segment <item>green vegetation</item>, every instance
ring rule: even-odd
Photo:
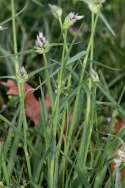
[[[0,187],[9,188],[117,188],[125,188],[125,130],[124,126],[125,112],[125,95],[124,74],[125,67],[124,63],[125,57],[125,0],[106,1],[104,0],[45,0],[29,0],[25,1],[17,0],[1,0],[0,5],[0,94]]]

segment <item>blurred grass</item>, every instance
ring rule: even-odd
[[[115,32],[117,36],[113,37],[100,18],[97,24],[96,33],[94,39],[94,55],[91,59],[85,53],[91,33],[91,14],[87,7],[83,2],[77,0],[65,1],[67,0],[47,1],[34,0],[24,1],[19,0],[15,1],[16,11],[16,22],[18,55],[20,66],[24,65],[28,73],[31,77],[28,81],[34,88],[38,88],[36,94],[40,101],[41,105],[41,120],[38,126],[23,131],[23,127],[25,122],[19,108],[13,107],[18,100],[9,99],[5,93],[5,89],[0,85],[0,95],[1,101],[0,106],[1,110],[0,121],[0,180],[6,187],[29,187],[40,188],[44,187],[55,188],[76,188],[87,188],[91,187],[98,188],[104,187],[105,188],[117,188],[120,181],[118,177],[120,169],[119,168],[112,172],[111,166],[114,151],[119,148],[119,145],[125,146],[124,139],[125,131],[123,128],[116,136],[112,130],[118,115],[125,120],[125,114],[124,73],[125,67],[124,63],[125,59],[125,13],[124,9],[125,5],[125,0],[106,1],[102,10],[109,24]],[[80,28],[80,33],[73,44],[70,46],[74,36],[70,33],[68,33],[67,43],[70,50],[68,54],[65,48],[65,55],[68,59],[64,59],[64,70],[60,81],[57,79],[60,74],[60,61],[62,50],[62,45],[53,47],[47,55],[47,61],[45,66],[44,63],[45,58],[31,51],[35,44],[36,35],[41,30],[50,42],[54,43],[65,44],[60,33],[60,27],[58,21],[53,18],[48,5],[49,3],[58,5],[63,8],[63,20],[69,12],[73,11],[84,16],[83,22],[76,23],[75,27]],[[0,75],[2,80],[3,76],[15,76],[14,66],[15,56],[13,51],[11,5],[7,0],[1,0],[0,5],[0,25],[8,28],[4,32],[0,31]],[[45,105],[45,95],[48,91],[48,80],[44,71],[48,68],[51,79],[51,85],[53,92],[58,91],[54,96],[55,105],[48,112]],[[89,66],[91,63],[100,80],[99,83],[91,83],[91,70]],[[58,88],[58,81],[62,83],[62,79],[65,84],[61,91]],[[82,77],[83,62],[88,62]],[[27,169],[28,161],[32,169]],[[118,186],[124,188],[125,182]],[[56,127],[54,134],[53,139],[53,127]],[[124,169],[124,163],[119,167]],[[110,116],[111,122],[106,121]],[[30,120],[26,121],[30,126]],[[91,48],[91,54],[93,53]]]

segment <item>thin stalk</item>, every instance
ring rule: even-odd
[[[93,12],[90,14],[92,14],[91,17],[91,30],[93,31],[92,34],[91,46],[90,57],[90,62],[91,60],[90,65],[90,72],[92,68],[93,59],[94,55],[94,36],[95,32],[94,27],[94,17],[95,17]]]
[[[57,96],[55,101],[54,110],[53,109],[54,113],[53,128],[53,134],[54,138],[56,138],[57,126],[58,122],[59,108],[59,104],[60,96],[62,91],[62,87],[63,83],[62,84],[64,71],[65,63],[65,55],[67,48],[66,42],[67,38],[67,31],[65,31],[63,36],[64,38],[64,45],[62,55],[61,62],[61,66],[60,70],[58,74],[58,78],[57,83],[58,83],[57,90]]]
[[[61,62],[61,66],[60,70],[58,74],[58,78],[57,83],[58,83],[57,90],[57,95],[55,101],[55,103],[53,109],[53,116],[54,118],[52,124],[53,125],[52,130],[52,136],[53,148],[55,152],[55,153],[52,154],[51,163],[50,161],[49,177],[49,188],[56,188],[57,184],[56,186],[57,181],[56,183],[57,176],[55,179],[55,174],[57,174],[57,167],[55,160],[56,162],[56,139],[57,129],[59,114],[59,107],[60,97],[62,90],[62,83],[64,71],[65,63],[65,57],[67,49],[67,31],[65,31],[63,35],[64,42],[62,55]]]
[[[86,52],[86,53],[85,57],[83,61],[81,74],[79,84],[78,91],[77,91],[75,103],[74,108],[72,120],[71,124],[69,128],[69,132],[67,138],[67,145],[66,143],[65,148],[64,152],[66,156],[67,154],[68,153],[70,144],[71,144],[73,132],[76,125],[77,125],[78,109],[80,101],[80,96],[82,87],[82,83],[83,81],[84,75],[88,60],[90,51],[91,50],[91,46],[93,38],[93,33],[95,30],[98,18],[98,14],[95,19],[94,25],[93,28],[93,32],[92,30],[88,45]],[[62,164],[65,165],[65,158]],[[63,170],[63,167],[62,168]]]
[[[16,156],[17,151],[17,147],[19,142],[20,136],[19,134],[14,134],[14,138],[10,152],[9,158],[8,162],[9,160],[8,166],[8,170],[10,178],[14,167],[14,166],[16,158],[17,154]],[[18,120],[17,132],[21,132],[22,130],[22,114],[20,109],[20,112]]]
[[[23,120],[23,126],[24,140],[24,151],[26,160],[28,173],[30,181],[32,178],[31,171],[30,160],[28,151],[27,142],[27,132],[28,128],[27,123],[25,112],[25,102],[24,104],[25,98],[25,94],[24,83],[22,82],[21,86],[20,84],[21,88],[21,94],[22,94],[21,98],[22,100],[21,104],[21,108]]]
[[[15,14],[16,16],[15,11],[15,4],[14,0],[11,0],[11,7],[12,21],[12,26],[13,40],[14,51],[15,57],[15,69],[16,75],[17,77],[19,70],[18,57],[17,53],[18,55],[17,44],[17,40],[16,31],[16,27]]]
[[[17,82],[19,95],[20,105],[20,115],[19,117],[20,121],[19,121],[17,129],[21,130],[21,127],[23,123],[24,139],[24,149],[27,165],[27,167],[30,180],[31,178],[31,171],[29,158],[27,146],[27,125],[25,112],[24,99],[24,84],[25,82],[22,77],[20,73],[19,62],[18,57],[17,42],[16,29],[16,25],[15,2],[14,0],[11,0],[11,6],[12,22],[13,38],[13,42],[15,58],[15,69]],[[19,139],[17,134],[14,141],[13,150],[12,154],[15,156],[16,154],[16,148],[18,144],[19,140]],[[12,170],[12,166],[13,166],[14,166],[14,162],[13,160],[13,165],[11,166],[11,170]],[[12,155],[11,156],[12,158]]]
[[[72,122],[70,127],[71,127],[69,131],[69,136],[68,134],[69,140],[70,141],[74,127],[74,126],[77,122],[77,110],[80,100],[79,102],[80,96],[82,85],[83,80],[85,71],[87,65],[88,57],[89,59],[89,54],[91,49],[91,45],[93,38],[93,33],[91,33],[90,39],[88,45],[85,57],[83,62],[81,75],[79,83],[79,85],[76,97],[75,105],[74,109]],[[95,30],[98,18],[98,16],[96,16],[96,17],[93,30]]]
[[[10,181],[9,173],[8,170],[5,159],[3,152],[0,157],[1,157],[1,161],[0,159],[1,163],[1,167],[3,171],[3,173],[5,180],[6,184],[9,185]]]
[[[85,167],[86,163],[87,156],[91,138],[92,130],[93,129],[94,117],[95,114],[94,114],[96,99],[96,85],[93,81],[92,78],[89,78],[88,83],[89,93],[87,93],[87,97],[86,110],[85,126],[83,131],[83,135],[81,139],[80,149],[79,154],[79,158],[81,162],[80,161],[80,166],[82,165],[83,169]],[[89,70],[91,76],[92,64],[94,56],[94,37],[95,33],[94,22],[94,14],[92,11],[91,20],[91,25],[92,37],[91,41],[90,56],[90,68]]]
[[[61,165],[59,163],[60,155],[61,147],[63,143],[63,141],[65,145],[65,140],[66,134],[64,132],[67,125],[68,127],[68,103],[66,106],[66,109],[65,109],[63,114],[62,123],[60,127],[60,132],[59,139],[57,147],[56,160],[56,166],[57,166]],[[61,184],[63,188],[64,186],[64,182],[65,176],[64,178],[64,173],[61,174],[60,172],[62,171],[57,172],[59,173],[59,180],[61,177]]]
[[[51,99],[52,107],[53,105],[53,91],[52,90],[50,77],[49,73],[48,68],[45,70],[45,71],[47,82],[48,89],[49,95]],[[45,66],[48,67],[48,64],[47,58],[45,53],[43,53],[43,57]]]

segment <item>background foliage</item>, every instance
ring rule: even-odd
[[[125,187],[124,160],[120,158],[122,162],[119,167],[112,167],[114,160],[119,158],[119,150],[123,152],[123,158],[125,158],[124,142],[125,134],[124,126],[125,110],[125,85],[125,67],[124,63],[125,59],[125,0],[107,0],[103,6],[102,11],[111,28],[113,28],[116,35],[112,36],[100,18],[97,25],[94,43],[94,51],[93,66],[95,71],[98,75],[100,82],[94,91],[96,83],[89,91],[89,76],[90,78],[89,65],[85,71],[85,77],[83,80],[83,87],[80,92],[79,98],[80,102],[77,107],[76,114],[73,115],[77,90],[81,73],[83,57],[78,53],[86,50],[91,32],[91,13],[86,4],[78,0],[30,0],[23,1],[21,0],[15,1],[16,14],[16,19],[17,41],[19,61],[20,66],[24,66],[29,76],[35,73],[27,82],[34,88],[38,88],[34,92],[41,105],[41,121],[36,127],[31,120],[27,119],[28,130],[22,127],[25,121],[21,123],[22,121],[18,106],[19,100],[18,96],[12,97],[7,95],[7,89],[2,83],[15,74],[14,64],[15,58],[13,47],[13,38],[11,8],[11,2],[6,0],[0,0],[0,25],[6,28],[4,31],[0,31],[0,105],[0,179],[0,186],[8,188],[21,187],[34,187],[39,188],[43,187],[54,188],[58,187],[73,188],[77,187],[112,188]],[[63,8],[63,20],[68,13],[72,11],[84,16],[83,21],[76,23],[74,27],[80,30],[68,58],[72,60],[73,66],[68,66],[69,70],[65,71],[64,81],[65,85],[59,98],[59,109],[52,106],[49,110],[46,107],[44,95],[48,94],[48,87],[44,84],[40,88],[40,83],[45,81],[45,72],[39,70],[44,67],[44,57],[33,52],[35,44],[36,36],[39,31],[43,32],[49,41],[53,43],[64,43],[60,31],[60,27],[58,21],[53,17],[48,4],[54,4]],[[56,46],[51,49],[47,55],[48,64],[58,63],[55,66],[49,69],[50,76],[60,67],[59,63],[62,52],[62,46]],[[92,120],[90,114],[90,119],[86,122],[87,101],[92,92],[93,93],[91,101]],[[55,109],[57,118],[57,125],[55,141],[51,136],[53,122],[56,122],[56,118],[51,121]],[[56,91],[58,83],[58,76],[52,76],[51,83],[54,93]],[[74,36],[74,32],[68,32],[67,43],[70,46]],[[74,126],[73,133],[70,139],[70,125]],[[122,124],[118,131],[114,130],[116,125]],[[53,156],[55,168],[51,172]],[[84,154],[87,155],[85,164],[83,165]],[[93,128],[89,131],[90,128],[85,126],[93,124]],[[70,75],[71,77],[71,83],[67,84]],[[88,145],[88,150],[84,146],[82,145]],[[72,119],[72,115],[75,120],[73,123]],[[76,57],[76,62],[73,58]]]

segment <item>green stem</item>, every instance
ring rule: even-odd
[[[45,70],[45,71],[47,82],[47,84],[49,95],[51,99],[52,107],[53,105],[53,91],[52,90],[50,77],[49,73],[48,68]],[[43,53],[43,57],[45,66],[48,67],[48,64],[47,58],[45,53]]]
[[[83,135],[81,139],[81,142],[79,152],[80,166],[82,165],[83,169],[85,167],[86,163],[87,156],[88,152],[88,150],[90,143],[91,137],[94,121],[94,114],[96,99],[96,85],[93,81],[91,77],[90,77],[88,81],[88,86],[89,92],[87,93],[86,114],[85,122],[84,126],[85,126],[83,131]],[[94,20],[94,14],[92,11],[91,21],[92,19],[91,24],[92,37],[91,39],[90,56],[90,68],[89,70],[91,76],[92,67],[92,65],[94,54],[94,37],[95,33]]]
[[[67,51],[67,47],[66,43],[67,39],[67,31],[65,31],[63,35],[64,43],[62,55],[61,62],[61,66],[58,76],[57,84],[58,82],[57,91],[57,95],[54,107],[54,113],[55,111],[54,117],[55,115],[53,126],[53,136],[56,137],[57,125],[58,121],[59,109],[59,104],[60,96],[62,91],[62,87],[63,83],[62,84],[64,71],[65,65],[65,55]]]
[[[92,34],[91,46],[90,57],[91,62],[90,65],[90,70],[92,67],[91,66],[93,61],[94,53],[94,36],[95,32],[94,25],[94,14],[92,11],[91,15],[92,13],[91,18],[91,30],[93,31]]]
[[[20,85],[21,89],[20,87],[21,93],[21,101],[22,99],[21,106],[21,111],[23,119],[23,126],[24,140],[24,150],[27,166],[27,168],[30,181],[32,178],[31,172],[30,159],[28,151],[27,142],[27,133],[28,129],[26,117],[25,112],[25,102],[24,104],[25,98],[25,91],[24,84],[26,83],[22,82]]]
[[[79,84],[78,90],[76,96],[76,98],[74,108],[72,120],[71,125],[70,125],[68,134],[67,138],[67,142],[65,146],[64,152],[66,156],[67,156],[67,155],[69,151],[70,144],[72,144],[72,137],[74,129],[78,122],[78,109],[80,101],[81,90],[82,88],[82,84],[84,76],[85,70],[86,69],[89,56],[90,52],[92,53],[91,50],[92,43],[96,27],[98,19],[98,15],[99,16],[97,13],[95,20],[93,24],[93,28],[91,32],[91,34],[88,45],[86,52],[86,53],[85,57],[83,61],[81,74]],[[65,166],[65,158],[62,163],[62,166]],[[63,170],[63,167],[62,168]]]
[[[76,127],[74,127],[77,123],[77,115],[78,117],[77,113],[80,100],[80,95],[82,87],[83,77],[84,79],[84,73],[86,68],[89,55],[91,47],[92,40],[93,36],[93,32],[92,31],[89,41],[88,46],[87,48],[85,57],[82,65],[82,69],[80,78],[79,85],[76,97],[74,108],[73,116],[71,124],[68,135],[67,139],[68,138],[66,147],[66,151],[68,151],[68,150],[71,140],[74,128]],[[94,30],[95,30],[98,18],[98,17],[97,15],[95,21],[94,26]]]
[[[22,121],[23,122],[18,124],[18,129],[21,130],[21,124],[23,124],[24,138],[24,149],[27,165],[27,167],[30,180],[31,178],[31,170],[29,156],[27,146],[27,125],[25,112],[24,97],[25,99],[24,92],[24,84],[25,82],[22,77],[20,73],[19,63],[18,56],[17,44],[16,27],[16,21],[15,17],[16,19],[15,8],[15,1],[13,0],[11,0],[11,6],[12,18],[12,22],[13,38],[14,51],[15,57],[15,69],[17,82],[19,95],[20,103],[20,116],[19,120],[21,117]],[[18,146],[19,139],[17,135],[15,138],[14,145],[14,147],[16,147],[15,145],[16,143]],[[15,151],[15,152],[13,152],[13,155],[17,155],[16,154],[16,148],[13,151]],[[11,168],[12,170],[12,165]],[[13,164],[14,166],[14,163]]]
[[[17,56],[18,52],[17,47],[17,43],[16,28],[15,13],[15,5],[14,0],[11,0],[11,5],[12,19],[12,26],[13,40],[14,49],[15,59],[15,67],[16,75],[18,75],[19,69],[18,58],[18,54]]]
[[[61,67],[59,72],[58,75],[57,84],[58,82],[57,89],[57,95],[55,101],[55,103],[53,109],[53,117],[54,117],[52,125],[53,125],[52,130],[52,141],[54,150],[55,152],[57,148],[56,147],[56,139],[57,129],[59,114],[59,107],[60,97],[62,90],[62,82],[64,73],[65,61],[65,56],[68,48],[67,45],[67,31],[64,31],[63,38],[64,42],[62,55],[61,62]],[[56,157],[56,153],[53,152],[51,159],[49,173],[49,188],[56,188],[57,184],[56,185],[57,181],[56,183],[57,177],[57,170]]]

